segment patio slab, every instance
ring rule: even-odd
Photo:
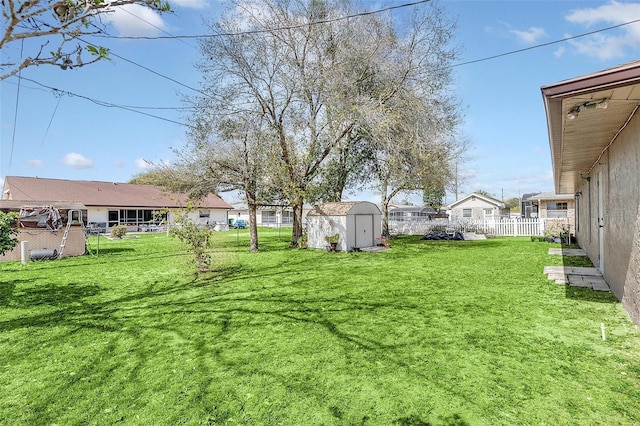
[[[547,274],[549,280],[553,280],[557,284],[567,284],[572,287],[589,288],[598,291],[610,291],[609,287],[597,268],[581,267],[548,266],[544,268],[544,274]]]
[[[556,248],[549,248],[548,254],[551,255],[573,256],[586,256],[586,252],[582,249],[578,249]]]

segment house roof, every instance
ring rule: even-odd
[[[588,178],[599,159],[638,110],[640,95],[640,60],[601,71],[541,87],[546,114],[556,193],[575,193],[582,178]]]
[[[450,209],[452,209],[459,205],[464,203],[473,197],[481,199],[490,204],[492,204],[499,208],[504,208],[506,207],[505,203],[499,200],[492,197],[476,193],[472,193],[464,197],[463,198],[452,203],[447,206]]]
[[[544,201],[559,200],[571,200],[575,197],[573,193],[569,194],[557,194],[553,192],[541,192],[543,193],[531,194],[528,198],[528,200],[537,201],[546,200]]]
[[[89,181],[7,176],[4,183],[2,199],[36,202],[47,200],[54,205],[62,202],[77,202],[89,206],[157,208],[184,207],[187,203],[187,194],[170,193],[158,186],[108,182]],[[217,196],[210,194],[205,198],[195,202],[196,207],[218,209],[231,209],[232,207]]]
[[[389,210],[389,212],[407,212],[428,213],[436,213],[436,210],[430,207],[418,206],[405,206],[401,207],[396,207]]]

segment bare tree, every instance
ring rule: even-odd
[[[388,49],[393,53],[379,59],[379,68],[374,75],[376,92],[383,101],[365,116],[367,129],[376,152],[374,162],[376,185],[380,191],[383,220],[382,234],[388,236],[388,205],[398,193],[422,190],[425,186],[444,187],[453,179],[453,160],[463,147],[457,133],[462,117],[455,96],[451,93],[452,73],[450,64],[456,57],[456,51],[449,41],[456,26],[445,18],[441,9],[433,7],[424,12],[411,14],[405,26],[404,37],[398,36]]]
[[[229,13],[210,28],[219,35],[202,42],[203,61],[199,65],[203,78],[203,96],[190,100],[199,107],[197,116],[211,110],[210,120],[223,120],[235,114],[260,119],[261,132],[265,135],[260,146],[269,160],[266,170],[270,187],[278,189],[276,196],[288,201],[294,211],[291,245],[295,245],[302,234],[302,208],[305,201],[340,199],[345,189],[368,181],[365,172],[375,170],[370,180],[376,180],[384,190],[384,206],[399,191],[418,189],[423,184],[427,170],[446,166],[452,133],[458,119],[457,105],[447,90],[451,81],[450,63],[456,54],[448,45],[454,27],[446,21],[438,8],[432,7],[427,14],[412,14],[408,25],[399,26],[387,15],[359,14],[350,0],[235,0]]]
[[[262,147],[271,156],[269,176],[272,183],[293,208],[293,227],[291,244],[295,246],[302,233],[302,208],[331,153],[344,142],[357,126],[357,110],[359,81],[363,78],[360,67],[352,67],[354,55],[363,56],[367,53],[354,50],[354,46],[362,46],[365,38],[372,35],[360,20],[318,24],[317,20],[325,20],[331,16],[345,16],[353,11],[349,2],[338,1],[268,0],[251,1],[237,0],[233,12],[212,26],[212,30],[225,34],[242,32],[242,35],[210,38],[201,44],[205,60],[199,65],[205,80],[203,91],[212,95],[209,99],[212,108],[217,111],[250,111],[261,116],[272,139]]]
[[[28,66],[47,64],[59,66],[63,69],[81,67],[108,57],[108,49],[89,44],[83,49],[79,41],[81,37],[104,32],[104,27],[101,23],[101,17],[125,5],[136,4],[151,8],[160,12],[166,12],[170,10],[168,2],[163,0],[24,0],[2,0],[2,15],[5,29],[0,44],[2,55],[2,63],[0,63],[0,81],[12,76]],[[26,53],[26,57],[11,58],[7,51],[14,43],[34,38],[41,42],[36,51]],[[90,60],[83,59],[82,54],[85,50],[90,56]]]

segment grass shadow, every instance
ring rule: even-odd
[[[3,304],[16,308],[31,308],[35,306],[45,305],[61,307],[76,304],[88,297],[95,296],[100,292],[100,288],[96,285],[85,285],[72,283],[68,285],[61,285],[47,284],[31,288],[25,292],[15,292],[15,285],[11,294],[7,295],[6,300],[3,296]]]

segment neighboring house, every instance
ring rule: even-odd
[[[569,232],[575,235],[576,224],[575,219],[575,198],[573,194],[556,194],[553,192],[543,192],[536,194],[528,194],[527,202],[531,205],[531,212],[535,212],[535,216],[528,216],[544,219],[547,224],[544,229],[560,229],[564,228]],[[558,226],[550,226],[550,221],[556,221]]]
[[[555,187],[555,192],[575,194],[575,212],[578,242],[601,272],[612,290],[635,323],[640,325],[640,105],[640,60],[624,65],[542,87],[550,144]]]
[[[314,248],[323,248],[327,246],[326,237],[338,234],[337,250],[349,250],[372,247],[382,242],[381,235],[382,222],[380,209],[375,204],[365,201],[335,202],[327,203],[317,206],[307,214],[307,226],[308,246]]]
[[[289,206],[271,205],[262,205],[257,208],[256,215],[256,221],[258,226],[271,227],[288,226],[292,226],[293,222],[293,208]],[[246,203],[237,203],[232,205],[233,210],[229,211],[229,219],[232,223],[237,220],[242,220],[249,225],[250,221],[248,207]],[[306,217],[306,214],[310,211],[312,207],[308,205],[303,205],[303,223]]]
[[[509,217],[509,208],[500,200],[481,194],[473,193],[453,203],[448,206],[449,214],[451,220],[477,220],[498,219],[502,217]]]
[[[85,225],[97,227],[105,233],[117,225],[126,225],[130,231],[144,231],[158,222],[157,212],[167,210],[167,223],[173,224],[176,212],[187,206],[187,196],[183,194],[170,193],[157,186],[107,182],[70,180],[7,176],[4,183],[2,199],[29,204],[40,203],[44,200],[54,205],[63,202],[73,202],[82,203],[86,208]],[[228,212],[232,207],[214,194],[205,198],[194,202],[189,216],[197,225],[204,226],[219,222],[228,223]]]
[[[396,207],[389,209],[388,214],[388,219],[394,221],[427,221],[436,216],[438,212],[434,209],[430,207],[414,206],[404,206],[400,207]]]

